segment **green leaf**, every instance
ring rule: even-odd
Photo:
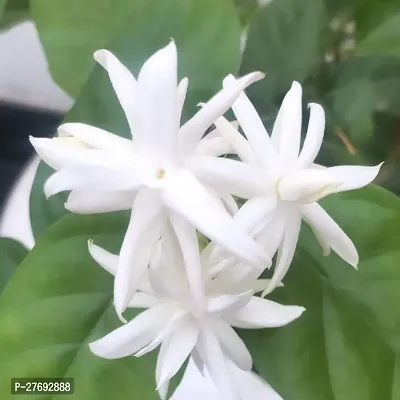
[[[377,27],[367,34],[363,40],[357,45],[357,52],[361,55],[375,55],[379,54],[386,55],[400,55],[400,12],[395,13],[397,14],[390,15]]]
[[[241,332],[253,354],[256,368],[286,400],[360,400],[397,399],[393,393],[398,393],[400,380],[396,363],[400,350],[400,311],[399,270],[400,249],[398,245],[400,221],[400,200],[388,191],[372,186],[361,190],[328,197],[322,202],[325,209],[353,240],[360,254],[359,271],[355,270],[334,254],[324,257],[315,238],[308,229],[303,229],[296,257],[284,282],[285,287],[276,291],[272,298],[287,304],[299,304],[305,306],[306,311],[299,320],[283,328],[265,331]]]
[[[17,267],[22,261],[25,257],[28,251],[22,244],[13,239],[5,237],[1,237],[0,240],[0,295],[5,287],[9,279],[14,272]]]
[[[250,26],[247,44],[244,54],[241,69],[241,74],[256,70],[260,70],[266,73],[266,79],[249,90],[260,100],[266,102],[283,95],[290,87],[292,80],[303,82],[309,76],[320,61],[320,41],[325,19],[325,12],[323,3],[319,0],[309,0],[302,2],[295,0],[281,0],[273,2],[267,6],[258,10]]]
[[[183,72],[188,75],[197,90],[215,90],[215,83],[228,73],[236,70],[239,59],[239,46],[240,24],[232,0],[205,0],[200,3],[194,0],[171,0],[167,2],[160,0],[149,2],[145,0],[122,0],[115,2],[108,0],[90,0],[83,3],[79,0],[31,0],[33,17],[35,21],[48,58],[51,72],[58,83],[74,96],[78,94],[94,65],[92,54],[95,50],[108,46],[111,40],[123,32],[118,46],[112,45],[110,50],[116,50],[121,58],[137,71],[137,67],[153,52],[167,43],[170,37],[176,39],[181,56],[180,65]]]
[[[12,26],[25,20],[29,19],[30,15],[30,10],[29,6],[30,6],[29,0],[8,0],[5,9],[4,7],[4,12],[0,19],[0,29],[8,28]],[[0,7],[1,10],[1,4]]]
[[[145,60],[154,52],[167,44],[172,36],[177,42],[179,62],[179,73],[181,77],[189,76],[188,96],[185,104],[183,121],[196,111],[197,103],[205,101],[219,90],[224,76],[237,71],[239,63],[239,40],[241,30],[236,11],[230,0],[204,0],[200,3],[196,1],[176,0],[168,1],[150,2],[142,1],[128,1],[122,9],[128,14],[134,9],[138,10],[108,48],[113,51],[136,75]],[[43,11],[46,17],[44,21],[37,20],[53,72],[59,83],[69,85],[70,79],[78,86],[74,79],[88,74],[90,68],[85,68],[88,58],[92,64],[92,51],[107,44],[106,43],[86,41],[86,35],[79,36],[80,31],[87,29],[85,34],[96,36],[92,31],[105,30],[97,20],[103,1],[90,8],[87,2],[57,0],[53,1],[32,0],[35,7],[34,12]],[[78,100],[65,119],[69,122],[81,122],[97,126],[125,137],[131,137],[127,123],[106,72],[98,65],[91,75]],[[34,181],[30,204],[33,231],[36,239],[40,237],[48,226],[66,214],[63,206],[65,195],[55,196],[46,201],[43,194],[43,186],[46,179],[51,174],[51,169],[41,165]],[[114,18],[112,13],[103,17],[109,19]],[[79,13],[79,18],[75,18],[75,13]],[[60,18],[64,22],[58,25]],[[54,13],[54,20],[50,18]]]
[[[33,234],[36,241],[42,236],[48,227],[67,214],[67,210],[63,207],[67,196],[64,193],[58,194],[46,200],[43,189],[45,182],[49,176],[53,173],[53,170],[43,162],[40,162],[35,177],[30,196],[30,217]]]
[[[51,228],[23,262],[11,279],[0,299],[0,399],[11,399],[9,383],[11,377],[74,377],[76,390],[73,399],[96,399],[101,400],[135,398],[146,400],[158,398],[155,389],[154,366],[155,354],[138,359],[133,357],[117,360],[105,360],[92,355],[87,344],[120,326],[112,302],[113,277],[103,270],[90,258],[87,248],[87,240],[92,237],[95,242],[115,252],[119,247],[128,217],[128,213],[111,213],[100,216],[68,216]],[[42,399],[38,394],[31,399]]]

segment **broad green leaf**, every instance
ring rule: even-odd
[[[0,18],[2,17],[2,13],[3,13],[5,7],[8,0],[0,0]]]
[[[239,61],[239,38],[241,30],[236,11],[230,0],[203,0],[202,2],[181,0],[147,2],[141,0],[137,1],[122,2],[125,6],[120,5],[128,15],[131,9],[138,10],[107,48],[114,52],[136,75],[144,61],[154,52],[168,43],[172,36],[177,42],[179,62],[179,73],[181,77],[189,76],[189,85],[183,120],[196,112],[197,104],[208,99],[222,87],[222,80],[225,75],[237,72]],[[60,84],[88,72],[83,66],[87,58],[92,60],[92,51],[107,44],[96,42],[95,46],[79,34],[90,23],[90,29],[85,33],[95,36],[92,30],[106,29],[90,19],[100,17],[93,15],[101,11],[95,8],[106,2],[100,2],[93,8],[82,6],[81,2],[58,0],[52,2],[32,0],[37,10],[45,10],[47,16],[43,22],[48,29],[42,32],[41,36],[48,53],[50,65]],[[66,121],[88,123],[126,137],[130,137],[127,122],[105,71],[98,65],[91,75],[75,105],[67,116]],[[48,167],[40,166],[34,183],[30,206],[34,235],[37,240],[47,227],[65,214],[63,207],[65,196],[57,196],[46,202],[43,193],[43,184],[52,171]],[[54,49],[46,44],[46,40],[58,48]],[[64,21],[62,25],[57,25],[60,18]],[[75,12],[79,14],[79,18],[74,19]],[[48,19],[55,13],[55,20]],[[112,18],[112,13],[103,18]],[[42,23],[39,19],[39,32]],[[58,63],[62,64],[58,70]]]
[[[46,199],[43,189],[46,181],[53,171],[49,166],[42,162],[41,161],[36,172],[35,178],[30,195],[30,217],[33,234],[35,239],[38,240],[44,233],[48,227],[64,216],[67,212],[64,207],[66,197],[63,193],[55,195],[48,199]]]
[[[25,257],[27,253],[27,249],[20,243],[13,239],[5,237],[1,237],[0,240],[0,295],[5,287],[9,279],[15,270]]]
[[[160,0],[149,2],[145,0],[121,0],[114,2],[107,0],[90,0],[83,3],[79,0],[31,0],[33,17],[37,25],[42,42],[49,60],[50,69],[57,82],[74,96],[78,94],[94,65],[92,54],[97,49],[109,46],[111,40],[125,30],[118,46],[111,45],[111,50],[115,50],[128,65],[138,67],[153,52],[160,47],[165,45],[172,36],[177,42],[184,61],[180,64],[183,72],[189,76],[197,89],[206,90],[215,90],[215,78],[220,79],[226,74],[235,70],[239,61],[239,44],[240,26],[234,5],[230,0],[211,1],[207,0],[200,2],[193,0],[171,0],[167,2]]]
[[[4,12],[2,16],[0,11],[0,29],[2,29],[10,27],[25,20],[29,19],[30,15],[30,7],[29,9],[30,4],[29,0],[8,0],[8,1],[4,9]]]
[[[261,101],[266,102],[283,95],[290,87],[292,80],[303,82],[308,77],[321,60],[320,47],[321,35],[325,19],[325,12],[323,2],[319,0],[309,0],[302,2],[295,0],[280,0],[271,2],[268,6],[258,10],[250,25],[247,43],[243,58],[241,69],[242,73],[258,70],[266,72],[266,79],[249,90]]]
[[[379,54],[386,55],[400,55],[400,11],[395,14],[390,15],[378,26],[366,35],[363,39],[357,46],[357,53],[363,55],[375,55]]]
[[[117,360],[105,360],[92,355],[87,344],[120,326],[112,304],[112,294],[113,278],[90,258],[87,248],[87,240],[92,237],[95,242],[115,252],[119,246],[128,219],[125,213],[114,213],[101,216],[68,216],[51,228],[23,262],[11,279],[0,299],[0,398],[4,400],[14,398],[10,393],[10,377],[75,377],[75,393],[71,398],[78,400],[96,399],[100,400],[136,398],[143,400],[159,398],[155,391],[154,365],[155,353],[139,359],[133,357]],[[38,394],[31,399],[43,399]]]
[[[288,304],[300,304],[306,307],[306,311],[299,320],[283,328],[272,330],[241,332],[253,354],[256,368],[286,400],[360,400],[397,399],[400,381],[396,363],[400,350],[400,311],[399,270],[400,250],[398,244],[400,220],[400,200],[385,190],[372,186],[361,190],[328,197],[321,204],[353,240],[360,254],[359,271],[355,270],[334,254],[324,257],[315,238],[308,229],[304,229],[294,262],[284,282],[285,287],[276,291],[273,298]]]

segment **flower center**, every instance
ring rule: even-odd
[[[166,172],[164,168],[159,168],[156,174],[156,179],[158,180],[162,180],[165,176]]]

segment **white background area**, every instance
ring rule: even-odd
[[[0,101],[14,103],[37,108],[47,109],[65,112],[71,107],[73,100],[54,83],[49,73],[46,60],[34,25],[30,22],[25,22],[0,34]],[[38,162],[35,157],[30,163],[19,179],[6,205],[0,225],[0,236],[10,237],[20,241],[29,248],[33,247],[34,243],[29,217],[29,194]],[[218,394],[209,377],[204,378],[191,362],[180,386],[174,396],[172,400],[224,400]],[[270,388],[255,374],[238,371],[235,377],[242,400],[251,400],[258,398],[272,400],[278,399],[271,392]]]

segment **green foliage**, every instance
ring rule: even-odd
[[[253,88],[254,96],[262,102],[268,104],[268,100],[280,99],[281,94],[287,90],[294,79],[303,83],[320,61],[321,31],[325,22],[325,14],[323,2],[319,0],[307,0],[307,2],[301,2],[294,0],[280,0],[258,10],[250,26],[247,44],[243,57],[241,73],[260,70],[266,73],[265,80]]]
[[[295,259],[285,280],[285,288],[276,290],[274,298],[287,304],[302,304],[307,310],[300,319],[284,328],[267,331],[241,331],[253,354],[256,368],[286,400],[330,400],[368,400],[398,398],[392,394],[399,390],[400,382],[396,362],[400,353],[399,307],[400,293],[398,289],[400,249],[398,243],[400,232],[400,200],[385,190],[372,186],[361,190],[332,196],[323,201],[323,206],[353,240],[360,254],[359,272],[355,270],[334,254],[324,258],[315,238],[308,229],[304,229]]]
[[[183,73],[188,75],[192,82],[192,89],[204,91],[203,96],[215,90],[215,84],[220,85],[220,79],[229,72],[235,71],[239,58],[239,44],[240,25],[233,5],[230,0],[223,0],[216,2],[212,0],[197,1],[171,0],[167,2],[160,0],[149,2],[145,0],[132,1],[124,0],[113,1],[105,0],[90,0],[83,2],[79,0],[31,0],[32,14],[38,28],[49,62],[51,72],[58,83],[70,93],[76,97],[94,65],[92,54],[95,50],[105,47],[115,51],[135,72],[145,59],[156,50],[167,43],[170,37],[174,38],[177,42],[181,58],[180,64]],[[121,40],[111,42],[118,35]]]
[[[16,268],[26,256],[27,251],[22,244],[10,238],[5,237],[1,237],[0,240],[0,295],[5,287],[9,279],[14,272]]]
[[[101,216],[69,216],[49,230],[42,240],[29,255],[15,273],[0,299],[0,398],[5,400],[11,398],[9,386],[10,377],[24,376],[29,377],[63,376],[76,378],[76,389],[73,399],[122,399],[134,395],[141,399],[158,399],[154,388],[154,355],[141,360],[131,357],[119,361],[99,359],[90,352],[87,343],[102,336],[120,325],[112,305],[112,278],[91,259],[87,250],[87,240],[92,237],[96,242],[116,251],[121,240],[121,235],[125,227],[126,215],[121,213]],[[38,399],[42,396],[32,396],[32,399]]]
[[[3,15],[1,17],[1,10],[0,13],[0,29],[8,28],[18,23],[28,19],[30,15],[29,0],[7,0],[2,3],[5,4]],[[1,9],[1,2],[0,0],[0,11]]]

